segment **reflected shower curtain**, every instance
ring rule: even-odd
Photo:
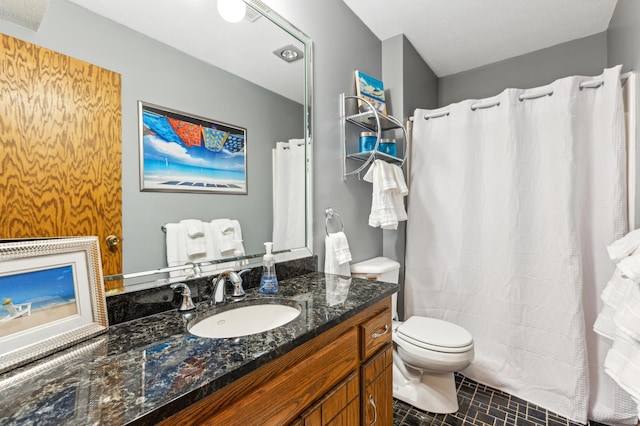
[[[638,412],[632,401],[602,370],[608,343],[595,334],[592,328],[601,303],[599,296],[615,268],[607,255],[606,246],[626,233],[625,141],[619,67],[606,70],[600,77],[568,77],[541,88],[527,90],[509,89],[481,103],[499,101],[497,106],[477,108],[478,101],[465,101],[437,110],[416,110],[414,120],[406,247],[405,316],[418,315],[440,318],[461,325],[473,333],[476,355],[472,365],[462,373],[481,383],[498,388],[580,423],[589,419],[614,424],[633,424]],[[580,83],[604,79],[604,85],[580,89]],[[520,101],[519,96],[538,95],[553,90],[553,94]]]
[[[287,142],[278,142],[273,150],[273,247],[274,251],[304,247],[306,242],[305,226],[306,220],[305,199],[306,195],[305,186],[305,172],[306,168],[305,145],[304,139],[292,139]]]

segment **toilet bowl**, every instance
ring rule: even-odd
[[[392,298],[392,311],[393,327],[392,338],[394,346],[393,357],[393,397],[428,412],[445,414],[458,411],[458,405],[454,373],[469,366],[474,357],[474,347],[472,335],[462,327],[443,320],[418,316],[409,317],[405,322],[397,322],[397,293]],[[400,264],[390,259],[379,257],[350,265],[354,277],[397,283]]]
[[[403,323],[397,323],[393,330],[394,354],[393,396],[423,410],[435,413],[452,413],[458,411],[458,405],[454,373],[469,366],[474,356],[474,346],[471,334],[463,328],[452,323],[432,318],[413,316]]]

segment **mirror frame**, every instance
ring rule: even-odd
[[[295,248],[274,253],[276,262],[285,262],[309,257],[313,255],[312,204],[312,147],[312,102],[313,98],[312,57],[312,40],[304,33],[280,15],[269,8],[265,10],[261,7],[261,3],[250,0],[243,0],[249,8],[254,10],[299,41],[304,46],[304,80],[305,84],[304,101],[304,115],[305,163],[305,243],[305,247]],[[172,282],[218,274],[221,271],[212,271],[207,274],[196,274],[197,264],[189,264],[182,266],[168,267],[144,271],[111,275],[104,277],[104,281],[131,280],[132,282],[117,289],[108,291],[107,295],[136,291],[168,284]],[[261,266],[263,253],[259,253],[235,258],[228,258],[217,261],[207,261],[202,264],[212,264],[225,263],[236,260],[243,260],[241,268],[252,268]],[[154,275],[167,274],[172,271],[193,269],[194,274],[173,278],[165,277],[151,281],[148,279]]]

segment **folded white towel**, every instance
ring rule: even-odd
[[[634,237],[630,233],[624,238],[631,237],[625,241],[619,239],[612,251],[608,246],[611,257],[615,261],[622,256],[612,277],[605,287],[601,295],[604,304],[593,326],[595,332],[614,341],[612,346],[607,353],[604,364],[604,370],[619,386],[632,396],[635,401],[640,403],[640,285],[637,281],[640,277],[640,253],[631,241]]]
[[[601,298],[605,305],[608,306],[615,311],[621,306],[632,286],[637,285],[634,281],[622,276],[622,271],[618,268],[616,268],[611,278],[605,287],[601,295]]]
[[[634,255],[626,257],[620,261],[617,265],[618,269],[621,271],[622,275],[631,280],[635,282],[640,282],[640,255],[635,253]]]
[[[196,258],[206,255],[207,251],[206,242],[204,237],[195,239],[187,238],[185,243],[186,247],[186,251],[188,256],[191,261],[196,261]]]
[[[202,221],[195,219],[184,219],[179,222],[186,228],[187,235],[191,238],[204,237],[204,230]]]
[[[325,267],[324,271],[325,273],[341,275],[347,276],[351,276],[351,272],[350,269],[348,261],[339,265],[336,255],[336,251],[334,245],[334,239],[329,236],[325,236]]]
[[[616,326],[613,319],[616,311],[609,306],[605,305],[602,308],[602,309],[596,318],[593,328],[596,333],[608,339],[615,340]]]
[[[608,352],[604,364],[605,372],[624,390],[631,395],[635,402],[640,403],[640,342],[620,337],[615,339],[612,347]]]
[[[165,225],[166,233],[166,242],[167,264],[170,267],[181,265],[189,262],[189,257],[186,251],[184,227],[180,224],[176,223],[168,223]]]
[[[624,334],[637,341],[640,342],[640,284],[633,283],[627,292],[624,300],[613,316],[613,320],[617,328],[617,334]]]
[[[215,258],[219,258],[235,256],[240,256],[245,255],[240,224],[237,220],[223,219],[217,219],[212,221],[211,221],[214,237],[214,243],[217,252]]]
[[[607,250],[611,259],[616,263],[624,258],[640,247],[640,229],[637,229],[628,233],[623,237],[618,240],[607,246]]]
[[[332,240],[332,244],[335,255],[336,260],[339,265],[350,262],[352,260],[352,256],[349,247],[347,238],[344,232],[338,232],[334,233],[331,233],[327,236]]]

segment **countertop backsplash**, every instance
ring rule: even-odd
[[[179,292],[172,290],[168,285],[160,287],[125,293],[111,295],[106,299],[108,312],[109,324],[114,325],[177,308],[181,300]],[[318,270],[318,259],[315,255],[307,258],[278,263],[276,269],[278,280],[284,280]],[[191,289],[194,302],[196,303],[202,300],[201,296],[212,277],[191,279],[184,281]],[[244,275],[244,289],[258,288],[263,267],[259,266],[251,269],[250,273]]]

